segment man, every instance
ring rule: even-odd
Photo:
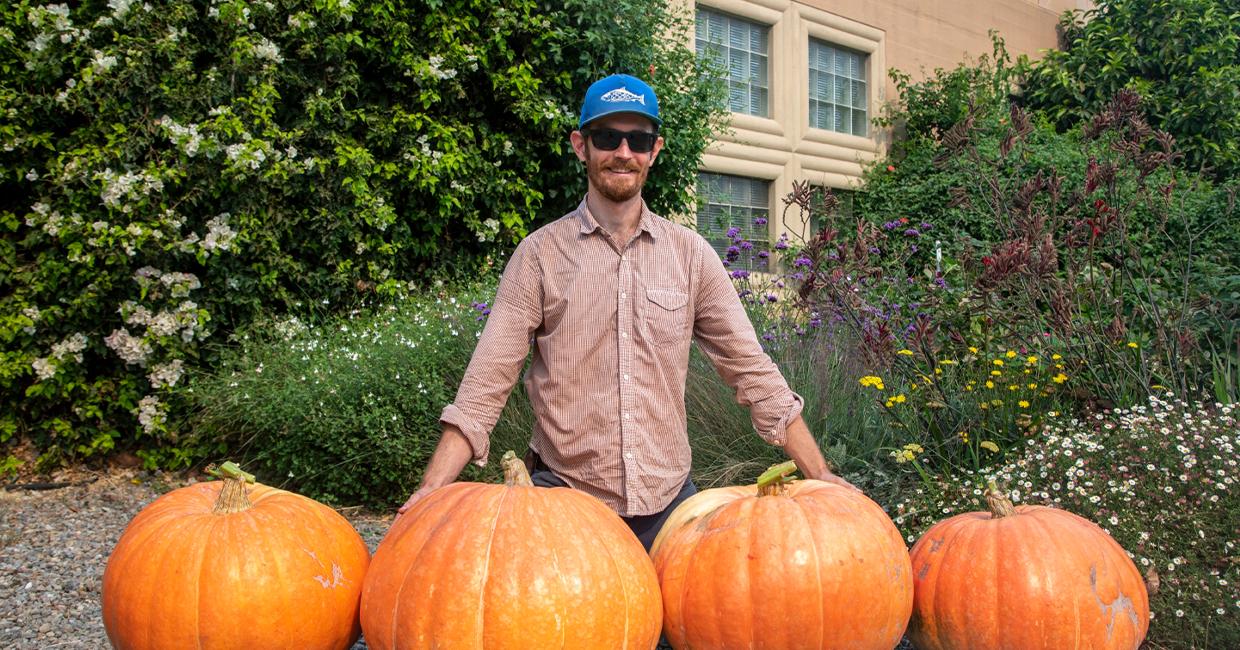
[[[697,490],[691,481],[684,394],[691,338],[696,340],[743,404],[750,407],[754,429],[767,441],[782,446],[806,476],[849,485],[831,473],[800,415],[802,403],[763,350],[722,262],[704,238],[649,211],[639,192],[664,145],[657,99],[650,86],[630,75],[611,75],[589,87],[571,143],[588,176],[588,194],[575,211],[529,235],[515,250],[505,269],[491,313],[453,404],[442,412],[443,433],[419,488],[399,510],[402,514],[432,490],[454,481],[467,462],[486,463],[490,434],[534,340],[534,360],[524,380],[536,417],[529,458],[535,485],[567,485],[596,496],[623,517],[648,550],[671,509]]]

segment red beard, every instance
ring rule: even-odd
[[[590,182],[604,198],[617,203],[627,201],[638,195],[647,177],[649,168],[642,166],[635,160],[624,161],[613,160],[604,165],[591,156],[587,158],[587,171]],[[619,171],[628,171],[633,173],[619,176],[607,172],[612,170]]]

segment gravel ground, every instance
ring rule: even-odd
[[[54,477],[51,482],[65,481],[85,484],[49,490],[0,490],[0,648],[16,650],[52,649],[103,649],[109,647],[102,621],[101,604],[102,578],[107,559],[129,520],[162,493],[188,483],[191,479],[154,475],[132,469],[98,474],[81,474]],[[390,524],[391,519],[345,508],[344,513],[373,550]],[[353,649],[366,647],[361,641]]]

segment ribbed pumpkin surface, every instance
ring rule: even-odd
[[[430,648],[486,650],[618,649],[650,649],[656,645],[661,623],[661,601],[653,567],[640,542],[614,512],[588,494],[565,488],[455,483],[433,492],[397,521],[377,550],[363,590],[361,620],[368,647],[380,650],[406,650]]]
[[[1100,527],[1068,511],[1040,506],[1018,506],[1002,517],[986,511],[961,514],[934,525],[916,543],[911,552],[915,584],[915,602],[909,635],[919,649],[960,649],[1059,650],[1064,648],[1135,649],[1142,643],[1149,625],[1148,595],[1141,576],[1122,548]]]
[[[878,505],[858,492],[829,483],[811,480],[788,483],[777,494],[761,495],[755,485],[705,490],[681,504],[651,548],[664,598],[666,639],[677,649],[758,649],[781,650],[841,648],[869,648],[889,650],[899,642],[908,620],[913,595],[908,553],[897,529]]]
[[[102,601],[105,627],[113,647],[124,650],[213,649],[342,649],[350,647],[360,635],[358,612],[361,588],[369,559],[368,549],[347,520],[326,506],[302,496],[257,484],[248,488],[249,508],[239,512],[213,513],[223,480],[192,485],[167,493],[148,505],[131,521],[111,555],[104,574]]]

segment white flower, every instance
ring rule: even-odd
[[[104,339],[106,345],[128,364],[145,366],[147,359],[152,352],[151,346],[144,339],[132,336],[127,329],[120,328],[113,331],[109,336]]]
[[[154,366],[148,374],[148,378],[152,388],[157,389],[174,386],[181,377],[183,373],[183,360],[177,359],[168,363]]]
[[[166,419],[166,415],[164,411],[164,406],[156,396],[149,395],[141,399],[136,410],[134,410],[144,431],[149,434],[154,434],[161,428]]]
[[[264,37],[260,37],[259,41],[253,46],[253,52],[256,58],[266,60],[278,64],[284,61],[279,49],[273,42]]]
[[[44,381],[54,376],[57,369],[56,365],[46,358],[37,358],[32,362],[32,366],[39,380]]]

